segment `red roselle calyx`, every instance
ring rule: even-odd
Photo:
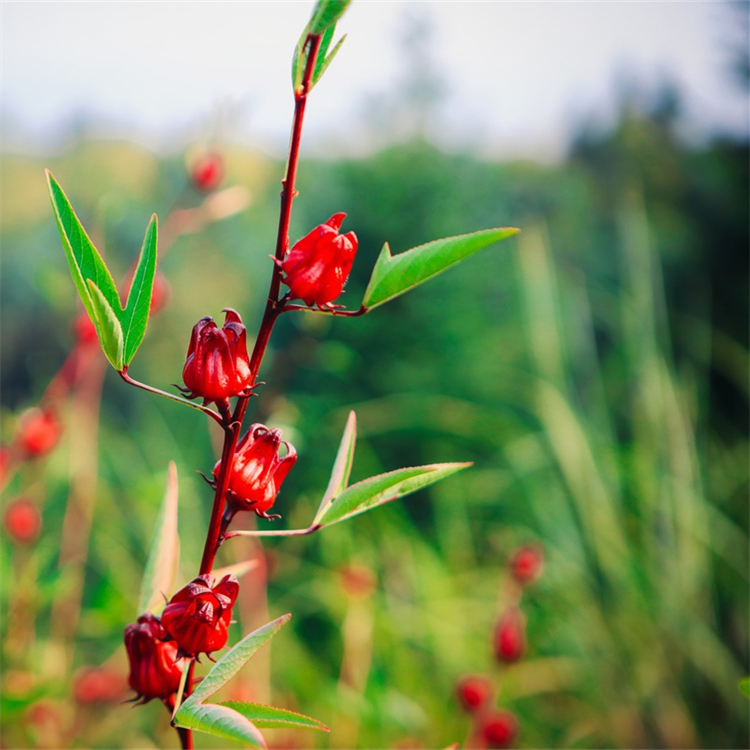
[[[259,517],[268,518],[279,517],[266,515],[273,505],[282,483],[297,459],[297,454],[293,446],[287,442],[281,440],[281,430],[268,428],[261,424],[253,424],[238,444],[231,471],[227,495],[227,507],[224,518],[226,527],[235,513],[241,510],[254,510]],[[283,458],[279,456],[280,445],[285,445],[287,453]],[[221,460],[214,467],[215,478],[219,476]]]
[[[333,309],[332,303],[341,293],[350,273],[359,242],[353,231],[341,236],[338,231],[346,213],[336,213],[328,221],[314,229],[294,245],[280,264],[284,274],[283,281],[290,289],[291,297],[301,299],[309,306],[315,305],[319,308]]]
[[[208,153],[197,160],[193,166],[191,172],[191,180],[194,186],[199,190],[206,192],[214,190],[219,186],[223,178],[224,171],[222,157],[216,153]]]
[[[511,573],[517,582],[522,585],[527,585],[537,580],[540,576],[542,572],[544,557],[543,552],[541,548],[533,545],[526,545],[515,551],[510,560],[509,564]]]
[[[459,701],[463,709],[471,713],[476,712],[486,704],[491,694],[491,683],[487,677],[471,675],[461,679],[456,688],[456,693]]]
[[[182,667],[178,654],[178,647],[174,640],[169,639],[158,617],[148,613],[138,618],[137,622],[126,626],[124,633],[124,641],[130,664],[129,684],[144,704],[154,698],[166,699],[178,690],[182,674]]]
[[[188,398],[203,398],[205,404],[213,401],[227,403],[230,397],[250,394],[251,389],[249,360],[246,339],[246,330],[238,313],[227,307],[224,325],[220,330],[211,317],[203,317],[193,328],[183,372],[183,379],[187,388]]]
[[[57,443],[62,432],[62,427],[55,413],[49,409],[34,408],[28,411],[21,417],[19,430],[17,438],[19,444],[25,457],[39,457],[51,451]]]
[[[518,660],[524,655],[526,647],[526,624],[524,616],[518,608],[512,607],[505,611],[496,625],[494,636],[494,649],[497,659],[503,662],[510,663]]]
[[[172,597],[162,613],[162,623],[167,634],[176,640],[180,656],[197,656],[201,653],[210,653],[222,648],[226,645],[233,606],[239,593],[239,584],[235,576],[227,575],[214,587],[214,577],[210,574],[203,574],[195,579]]]
[[[28,544],[34,542],[39,536],[42,525],[42,519],[39,511],[35,504],[29,500],[20,498],[9,503],[6,507],[3,519],[3,523],[9,537],[20,544]]]
[[[507,711],[499,711],[491,714],[484,718],[481,725],[480,732],[481,739],[483,740],[484,746],[491,748],[506,748],[513,744],[518,731],[518,722],[515,716],[511,713]]]

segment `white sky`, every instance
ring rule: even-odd
[[[388,132],[388,110],[381,110],[382,96],[394,91],[409,70],[401,39],[409,19],[426,17],[434,33],[430,51],[446,93],[431,126],[434,136],[448,147],[469,147],[488,154],[553,158],[562,152],[579,119],[589,114],[612,115],[617,80],[625,73],[653,87],[662,79],[674,80],[684,91],[688,124],[698,134],[716,129],[738,133],[747,128],[748,99],[727,76],[742,19],[722,2],[606,2],[512,2],[355,0],[339,27],[349,38],[310,101],[305,136],[307,145],[353,151],[374,133],[361,127],[366,113],[378,115],[378,127]],[[290,55],[312,8],[308,2],[2,2],[1,63],[3,141],[6,148],[54,148],[62,132],[75,121],[96,123],[107,133],[131,137],[158,147],[177,148],[216,131],[281,153],[286,146],[291,110]]]

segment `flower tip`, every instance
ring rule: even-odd
[[[325,223],[326,225],[331,227],[337,231],[339,230],[347,213],[339,212],[331,216]]]

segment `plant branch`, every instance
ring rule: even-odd
[[[321,35],[309,35],[305,43],[310,47],[301,86],[295,93],[295,106],[286,171],[282,184],[280,213],[275,256],[276,260],[283,260],[289,246],[289,228],[292,205],[295,193],[294,185],[296,177],[302,128],[307,97],[321,40]],[[239,397],[231,421],[222,420],[225,432],[221,462],[217,479],[213,506],[200,569],[200,574],[211,573],[215,557],[222,540],[222,519],[226,502],[226,495],[241,427],[250,397]],[[269,292],[262,320],[250,359],[250,382],[255,383],[276,320],[283,309],[279,299],[282,272],[277,263],[274,263]]]
[[[221,416],[211,409],[161,390],[136,380],[127,374],[127,366],[121,371],[117,371],[121,378],[127,383],[151,393],[158,395],[181,404],[186,405],[194,409],[201,411],[209,416],[220,425],[224,424]]]
[[[235,537],[279,537],[302,536],[308,535],[318,531],[323,528],[321,524],[316,524],[304,529],[278,530],[240,530],[227,533],[224,539],[229,539]]]
[[[369,312],[369,308],[361,307],[357,310],[346,310],[332,309],[322,310],[318,308],[301,305],[285,305],[280,311],[280,313],[291,311],[296,311],[311,312],[315,313],[346,317],[357,317],[365,314]]]

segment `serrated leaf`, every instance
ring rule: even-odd
[[[748,698],[750,698],[750,677],[746,677],[740,681],[738,686],[741,692]]]
[[[122,307],[114,281],[101,256],[86,233],[64,192],[48,169],[46,174],[54,212],[62,242],[68,261],[72,277],[82,301],[91,319],[95,320],[94,308],[87,282],[92,280],[118,318],[122,311]]]
[[[138,607],[139,615],[145,612],[159,614],[164,605],[164,595],[170,595],[179,561],[178,510],[178,477],[175,462],[169,462],[166,489],[156,524],[153,538],[142,581]]]
[[[209,704],[193,703],[188,699],[182,705],[175,715],[174,720],[176,726],[203,732],[222,738],[246,743],[255,748],[265,748],[266,744],[263,736],[259,729],[249,720],[229,707],[218,704]]]
[[[210,671],[183,705],[201,702],[217,691],[233,677],[251,657],[289,621],[291,614],[287,614],[265,625],[246,636],[215,663]]]
[[[233,709],[251,721],[256,726],[261,729],[282,728],[302,728],[330,732],[329,727],[315,719],[298,713],[272,706],[236,701],[226,701],[218,704]]]
[[[130,364],[145,335],[150,311],[154,279],[156,271],[158,223],[154,213],[147,227],[142,247],[125,307],[120,319],[122,324],[124,339],[124,361],[126,366]]]
[[[387,242],[384,246],[374,268],[363,299],[362,306],[367,309],[371,309],[388,301],[419,285],[480,250],[519,232],[517,228],[495,228],[458,236],[440,239],[411,249],[393,256]]]
[[[373,508],[403,497],[432,484],[468,467],[472,463],[443,463],[414,467],[404,468],[366,479],[351,486],[333,500],[317,523],[323,526],[330,525],[365,512]]]
[[[308,26],[309,33],[317,35],[322,34],[328,29],[337,23],[349,6],[351,0],[318,0]]]
[[[87,286],[90,295],[89,299],[93,310],[93,321],[95,325],[101,348],[108,360],[118,372],[124,368],[124,339],[121,325],[114,311],[100,289],[91,279],[87,279]]]
[[[333,498],[341,494],[346,488],[352,468],[356,439],[356,412],[350,411],[335,460],[328,486],[326,490],[313,523],[314,526],[319,522],[332,502]]]

